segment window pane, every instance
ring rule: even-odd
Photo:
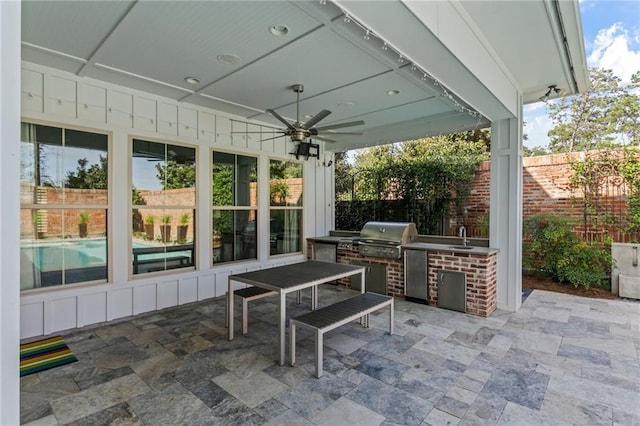
[[[195,211],[191,209],[132,209],[132,256],[133,274],[162,271],[179,268],[194,266]]]
[[[213,192],[212,204],[215,206],[257,206],[257,158],[213,151],[213,168],[212,172]]]
[[[257,226],[256,222],[257,210],[215,210],[213,213],[213,233],[212,237],[213,259],[213,263],[218,263],[257,258],[256,246],[257,234]]]
[[[236,191],[236,206],[257,206],[257,196],[256,192],[257,188],[257,158],[238,155],[237,158]]]
[[[287,210],[271,210],[270,215],[270,255],[301,252],[302,250],[302,209]]]
[[[145,141],[134,139],[132,157],[132,201],[134,205],[147,205],[162,206],[166,204],[181,206],[195,206],[195,148]]]
[[[303,164],[288,161],[270,160],[270,205],[275,206],[302,206],[303,200]]]
[[[108,201],[107,195],[108,181],[108,158],[107,154],[108,144],[108,139],[106,135],[67,129],[65,130],[64,153],[62,160],[62,165],[64,177],[62,183],[65,189],[65,204],[81,205],[90,204],[106,205]]]
[[[107,211],[103,209],[80,210],[76,209],[43,209],[37,210],[21,209],[21,245],[20,256],[21,290],[81,282],[107,279],[107,244],[106,233]]]

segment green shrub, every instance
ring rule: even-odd
[[[559,260],[556,269],[557,279],[561,282],[567,282],[577,287],[582,286],[588,289],[591,287],[601,287],[607,289],[611,288],[609,280],[613,260],[609,246],[603,246],[597,243],[588,243],[581,241],[569,248]]]
[[[527,241],[524,245],[523,256],[523,267],[548,272],[558,282],[568,282],[576,287],[582,286],[588,289],[593,286],[608,288],[610,273],[613,262],[609,246],[596,243],[587,243],[578,238],[572,231],[572,223],[568,219],[553,215],[542,215],[533,217],[526,221],[524,228]]]
[[[529,268],[544,271],[549,273],[557,278],[557,264],[564,254],[570,247],[579,242],[578,237],[572,232],[572,224],[568,219],[553,215],[541,215],[532,217],[525,222],[524,227],[527,242],[524,247],[526,253],[525,260],[525,266]]]

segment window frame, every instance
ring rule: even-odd
[[[100,210],[104,212],[104,238],[106,246],[105,254],[106,258],[106,278],[82,281],[29,288],[20,289],[20,294],[27,294],[50,291],[57,291],[74,287],[79,287],[91,285],[101,285],[113,283],[113,248],[112,218],[113,214],[112,205],[114,159],[113,148],[113,132],[109,130],[31,118],[21,118],[20,124],[44,126],[60,129],[62,136],[62,143],[61,147],[65,147],[66,138],[66,130],[96,134],[106,136],[107,172],[106,204],[68,204],[64,203],[50,204],[20,203],[19,211],[28,210],[32,211],[45,210],[62,211],[63,221],[67,221],[65,217],[68,211],[78,211],[78,215],[91,210]],[[63,192],[69,188],[63,185],[59,187]],[[20,229],[20,239],[22,248],[22,223]],[[62,273],[63,278],[66,274],[66,269]],[[20,145],[24,142],[20,136]],[[21,163],[20,172],[24,170]],[[18,283],[22,288],[21,279]]]
[[[305,253],[304,223],[305,190],[305,162],[303,161],[289,158],[282,158],[271,156],[267,157],[267,166],[268,198],[267,204],[268,212],[266,222],[270,226],[272,211],[299,211],[300,219],[300,235],[298,243],[301,250],[291,252],[271,254],[271,241],[269,241],[269,247],[267,247],[267,254],[269,259],[279,258],[287,256],[301,255]],[[297,164],[301,167],[302,177],[301,186],[302,190],[301,205],[284,205],[280,206],[271,204],[271,161],[274,161]]]
[[[137,280],[157,276],[162,276],[198,270],[197,222],[198,214],[198,186],[199,182],[198,175],[198,145],[175,140],[128,134],[127,162],[128,166],[128,213],[127,248],[128,252],[127,259],[129,280]],[[177,146],[194,150],[194,198],[192,206],[182,205],[141,205],[133,203],[132,191],[134,186],[133,177],[133,155],[134,143],[136,141],[146,142],[164,145],[167,153],[167,145]],[[154,271],[134,273],[135,266],[133,248],[134,233],[133,226],[133,209],[143,210],[148,209],[167,211],[174,210],[180,212],[186,210],[190,211],[193,234],[192,248],[182,251],[191,251],[191,265]],[[172,247],[166,244],[158,247]],[[169,253],[174,250],[168,250],[163,253]],[[159,224],[162,218],[157,217]]]
[[[262,243],[262,239],[260,235],[260,190],[261,186],[260,181],[260,154],[249,153],[213,147],[209,151],[209,180],[211,191],[211,195],[209,205],[209,211],[210,215],[209,220],[211,242],[209,246],[211,250],[209,258],[210,267],[215,268],[223,267],[244,262],[258,261],[260,258],[260,247]],[[255,194],[256,200],[254,205],[237,205],[235,199],[233,205],[226,206],[224,205],[217,206],[213,204],[213,183],[214,152],[222,154],[233,155],[235,160],[234,165],[237,165],[237,158],[240,156],[255,159],[256,182]],[[213,223],[214,219],[215,211],[229,211],[233,214],[240,211],[250,212],[255,211],[255,223],[256,229],[255,234],[255,256],[250,258],[245,258],[221,262],[215,262],[216,250],[221,247],[214,247],[214,227]]]

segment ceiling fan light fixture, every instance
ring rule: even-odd
[[[286,36],[289,32],[289,28],[285,25],[278,24],[274,24],[269,27],[269,32],[273,35],[277,37],[282,37]]]
[[[186,83],[194,85],[198,84],[202,81],[199,78],[191,76],[187,77],[185,77],[184,80]]]

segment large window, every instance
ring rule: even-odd
[[[269,214],[270,232],[270,254],[275,255],[302,252],[303,180],[303,164],[289,161],[270,160],[270,177],[269,181],[270,187],[270,210]]]
[[[21,197],[20,228],[21,241],[20,250],[20,285],[22,290],[92,281],[106,281],[108,276],[107,235],[108,197],[108,135],[28,123],[21,123],[21,160],[20,175]]]
[[[257,158],[222,152],[214,151],[212,165],[212,242],[213,264],[257,258],[257,172]]]
[[[132,150],[132,269],[133,275],[194,266],[194,251],[196,203],[196,185],[195,148],[145,140],[133,139]]]

